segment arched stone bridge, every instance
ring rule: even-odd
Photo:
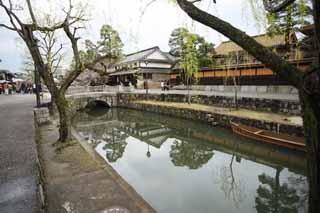
[[[86,87],[72,88],[72,90],[69,90],[67,95],[66,96],[69,102],[70,108],[73,112],[86,107],[87,106],[92,103],[102,104],[109,107],[113,107],[117,106],[117,92],[114,88],[110,87],[102,86],[101,88],[99,87]]]

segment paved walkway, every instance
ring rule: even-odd
[[[39,152],[41,157],[41,161],[45,178],[48,209],[48,213],[74,213],[104,213],[112,212],[149,213],[154,213],[155,211],[125,180],[118,175],[116,171],[99,156],[95,152],[89,144],[74,133],[79,142],[63,148],[59,151],[56,150],[56,146],[51,145],[58,140],[58,132],[56,125],[56,120],[51,124],[40,126],[41,141],[39,143]]]
[[[0,95],[0,178],[0,213],[31,213],[40,211],[40,207],[39,200],[37,196],[37,183],[38,179],[37,175],[36,156],[36,152],[34,140],[33,113],[32,109],[35,103],[35,97],[31,95],[14,95],[10,96]]]

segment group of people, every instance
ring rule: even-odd
[[[165,81],[161,81],[161,90],[169,90],[170,88],[170,82],[169,81],[163,82]]]
[[[6,82],[1,84],[0,85],[0,94],[12,94],[16,89],[16,88],[13,84],[9,84]]]
[[[34,89],[32,84],[23,82],[19,85],[15,83],[11,83],[5,82],[0,84],[0,95],[9,95],[17,93],[26,94],[30,94],[34,92]]]

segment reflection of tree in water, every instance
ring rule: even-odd
[[[300,208],[302,212],[307,212],[308,208],[307,203],[308,205],[308,189],[309,189],[307,177],[306,176],[298,175],[293,175],[288,178],[288,183],[297,190],[297,193],[299,197],[299,210]]]
[[[213,152],[213,147],[210,146],[205,144],[200,143],[194,143],[181,140],[175,140],[172,145],[171,148],[170,154],[171,160],[175,166],[186,166],[190,168],[191,169],[197,169],[208,162],[212,157],[214,153]]]
[[[281,168],[277,168],[275,177],[271,177],[265,174],[264,173],[258,176],[259,181],[261,184],[257,190],[257,196],[255,200],[256,205],[256,209],[258,213],[294,213],[298,212],[300,199],[295,188],[287,183],[280,184],[280,176]]]
[[[221,189],[222,189],[224,193],[226,198],[233,201],[236,207],[238,207],[241,202],[242,202],[245,196],[244,191],[244,186],[241,181],[236,179],[235,174],[234,176],[233,166],[235,155],[236,154],[233,154],[229,165],[225,166],[224,165],[221,169],[220,175],[221,179]],[[241,160],[240,158],[239,161]]]
[[[116,162],[118,159],[122,157],[126,147],[127,143],[125,140],[127,137],[127,135],[123,132],[116,129],[112,129],[110,138],[109,136],[107,142],[107,143],[103,149],[107,150],[106,151],[106,157],[110,163]]]

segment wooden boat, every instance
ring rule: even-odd
[[[234,122],[230,122],[233,132],[242,136],[262,142],[273,144],[280,146],[302,151],[306,151],[306,147],[305,145],[304,138],[279,133],[275,133],[267,130],[263,130],[256,128],[240,124]]]

